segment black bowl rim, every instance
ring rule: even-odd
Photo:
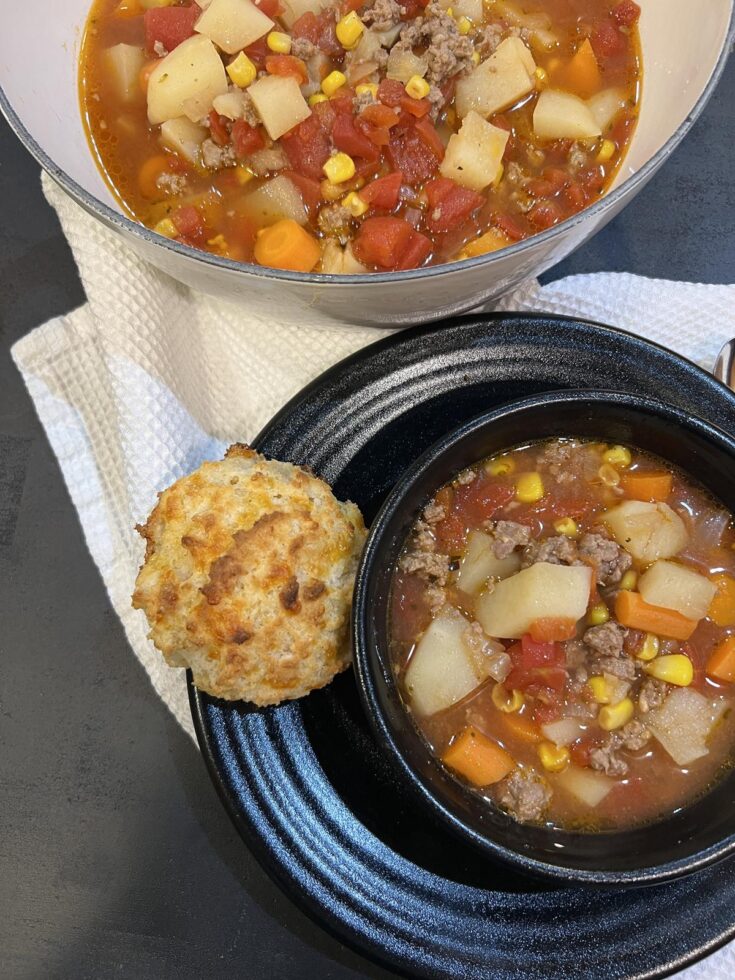
[[[596,886],[635,886],[659,884],[701,870],[735,853],[735,817],[732,832],[720,841],[689,856],[646,867],[624,870],[601,869],[587,870],[552,863],[512,849],[473,829],[421,779],[405,759],[398,740],[380,707],[376,689],[385,682],[368,638],[367,609],[369,588],[383,535],[394,514],[411,488],[435,461],[463,438],[497,421],[531,409],[553,404],[597,403],[646,410],[677,424],[718,445],[719,449],[735,457],[735,439],[714,424],[657,399],[604,389],[579,389],[550,391],[512,401],[472,419],[441,437],[406,469],[383,503],[371,526],[356,575],[351,624],[355,670],[361,702],[380,744],[385,746],[396,768],[423,803],[451,830],[473,843],[488,855],[528,874],[569,884]],[[618,833],[607,832],[612,841]]]

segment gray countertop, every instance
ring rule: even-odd
[[[5,978],[233,978],[335,978],[392,976],[333,939],[294,907],[261,870],[237,836],[210,783],[197,750],[170,717],[130,651],[89,556],[57,466],[8,351],[12,343],[35,326],[84,302],[75,267],[54,215],[41,196],[38,168],[3,123],[0,127],[0,194],[6,203],[0,226],[0,742],[0,974]],[[545,278],[604,270],[691,281],[735,282],[735,187],[732,148],[735,138],[735,61],[731,60],[716,95],[681,148],[636,200],[599,235]]]

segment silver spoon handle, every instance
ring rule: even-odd
[[[713,371],[715,377],[731,388],[735,388],[735,338],[725,344],[721,350],[716,360]]]

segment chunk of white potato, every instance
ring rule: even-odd
[[[139,83],[139,76],[145,62],[145,54],[142,47],[121,43],[107,49],[105,53],[106,66],[110,76],[114,83],[116,93],[123,102],[131,102],[141,97],[141,91]]]
[[[445,10],[451,7],[455,18],[466,17],[478,24],[483,18],[483,0],[440,0],[440,4]]]
[[[505,579],[520,569],[520,555],[514,552],[504,559],[496,558],[493,549],[494,542],[491,536],[480,531],[475,530],[470,532],[466,551],[458,572],[457,585],[466,594],[475,594],[491,578]]]
[[[688,540],[688,535],[683,521],[669,505],[663,502],[654,503],[631,500],[623,503],[604,514],[602,519],[610,529],[616,541],[635,559],[643,564],[649,564],[659,559],[672,557],[684,548]]]
[[[657,560],[641,577],[638,584],[638,589],[644,600],[653,605],[674,610],[692,620],[699,620],[706,615],[717,588],[709,579],[690,568],[668,560]]]
[[[160,134],[160,140],[163,146],[173,151],[195,165],[200,164],[201,148],[202,144],[209,135],[209,130],[193,122],[185,116],[174,119],[168,120],[161,125]]]
[[[250,0],[213,0],[196,23],[194,28],[196,32],[207,37],[227,54],[235,54],[264,36],[275,26],[273,21],[268,17]]]
[[[235,86],[230,86],[228,92],[222,95],[216,97],[213,101],[213,108],[220,115],[232,120],[236,120],[243,117],[246,103],[246,96],[243,90]]]
[[[186,115],[195,123],[208,114],[216,97],[227,92],[228,86],[226,73],[220,56],[211,40],[198,34],[181,43],[152,70],[148,86],[148,117],[151,124],[158,124]]]
[[[579,719],[569,718],[563,718],[557,721],[548,723],[541,726],[541,730],[546,738],[558,746],[568,746],[580,736],[584,729],[584,725]]]
[[[532,45],[543,50],[549,50],[559,43],[559,37],[549,29],[552,23],[551,18],[547,13],[540,11],[526,13],[516,4],[502,0],[496,0],[490,3],[488,12],[492,17],[504,20],[508,23],[525,31]]]
[[[510,37],[503,41],[489,58],[482,62],[468,75],[459,79],[456,86],[455,107],[459,117],[463,118],[473,110],[485,118],[510,107],[534,90],[536,65],[532,54],[520,38]]]
[[[680,766],[687,766],[708,753],[707,740],[712,729],[723,713],[726,707],[726,701],[711,701],[701,694],[688,688],[677,688],[671,692],[660,707],[649,712],[645,717],[645,722],[653,735],[676,763]]]
[[[588,99],[586,104],[602,133],[607,131],[617,115],[628,102],[624,90],[617,88],[610,88],[602,91]]]
[[[335,239],[330,237],[324,242],[321,263],[320,272],[327,274],[356,274],[367,273],[368,269],[357,260],[349,243],[343,248]]]
[[[481,117],[477,112],[471,111],[466,115],[458,132],[450,137],[444,157],[439,168],[442,175],[471,190],[480,191],[496,181],[501,173],[502,159],[509,137],[508,132],[493,125]]]
[[[478,686],[482,679],[478,677],[471,653],[463,637],[470,624],[463,616],[450,607],[445,607],[431,623],[419,642],[411,657],[405,676],[405,684],[413,710],[420,715],[430,715],[449,707],[463,698]]]
[[[289,178],[278,174],[247,195],[242,204],[242,210],[251,216],[260,225],[272,224],[284,218],[289,218],[301,225],[307,224],[308,217],[301,193],[294,183]]]
[[[248,87],[248,91],[259,115],[271,139],[275,140],[292,129],[311,114],[311,110],[306,102],[295,78],[273,75],[260,78]]]
[[[400,49],[394,47],[389,54],[386,69],[387,78],[405,83],[414,76],[424,77],[428,70],[428,61],[425,57],[414,54],[410,49],[406,50]]]
[[[476,615],[485,632],[494,638],[519,638],[527,632],[534,621],[544,618],[559,618],[577,621],[585,615],[589,603],[592,580],[592,569],[586,566],[569,567],[543,562],[539,562],[498,583],[492,591],[479,597],[476,602]]]
[[[615,785],[615,781],[605,775],[575,766],[570,766],[553,778],[553,785],[562,787],[565,791],[590,808],[595,808],[602,802]]]
[[[533,127],[536,138],[552,140],[566,138],[576,140],[595,138],[601,135],[601,129],[587,104],[580,98],[570,93],[552,89],[546,89],[539,96],[533,115]]]
[[[282,11],[280,18],[289,29],[297,21],[304,13],[311,12],[318,15],[328,4],[328,0],[283,0],[281,5]]]

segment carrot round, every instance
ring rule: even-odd
[[[142,194],[150,200],[158,200],[164,196],[157,183],[158,179],[162,174],[170,171],[170,157],[164,154],[159,154],[147,159],[141,167],[138,173],[138,184]]]
[[[576,634],[576,621],[572,619],[556,617],[549,617],[536,620],[529,626],[529,632],[532,639],[537,642],[553,642],[564,641],[573,638]]]
[[[735,636],[729,636],[716,647],[707,662],[706,673],[714,678],[731,683],[735,681]]]
[[[673,610],[655,606],[645,602],[639,593],[625,590],[618,592],[615,601],[615,615],[620,625],[672,639],[683,640],[689,639],[697,627],[698,621],[690,619]]]
[[[301,272],[311,272],[321,257],[321,249],[317,240],[292,219],[283,219],[259,232],[254,249],[256,261],[263,266]]]
[[[474,727],[469,726],[461,733],[444,753],[442,760],[446,765],[453,769],[475,786],[486,786],[500,781],[517,765],[510,755],[495,742],[489,739]]]
[[[735,579],[731,576],[723,573],[714,576],[710,579],[718,589],[713,598],[708,611],[708,617],[717,625],[723,627],[735,626]]]
[[[571,89],[582,98],[588,98],[600,89],[602,80],[598,62],[589,39],[585,39],[580,45],[573,57],[564,65],[559,68],[556,74],[555,81],[560,84]]]
[[[656,473],[641,473],[633,472],[623,476],[620,484],[624,494],[627,498],[648,502],[657,502],[666,501],[671,493],[673,478],[671,473],[664,472]]]

